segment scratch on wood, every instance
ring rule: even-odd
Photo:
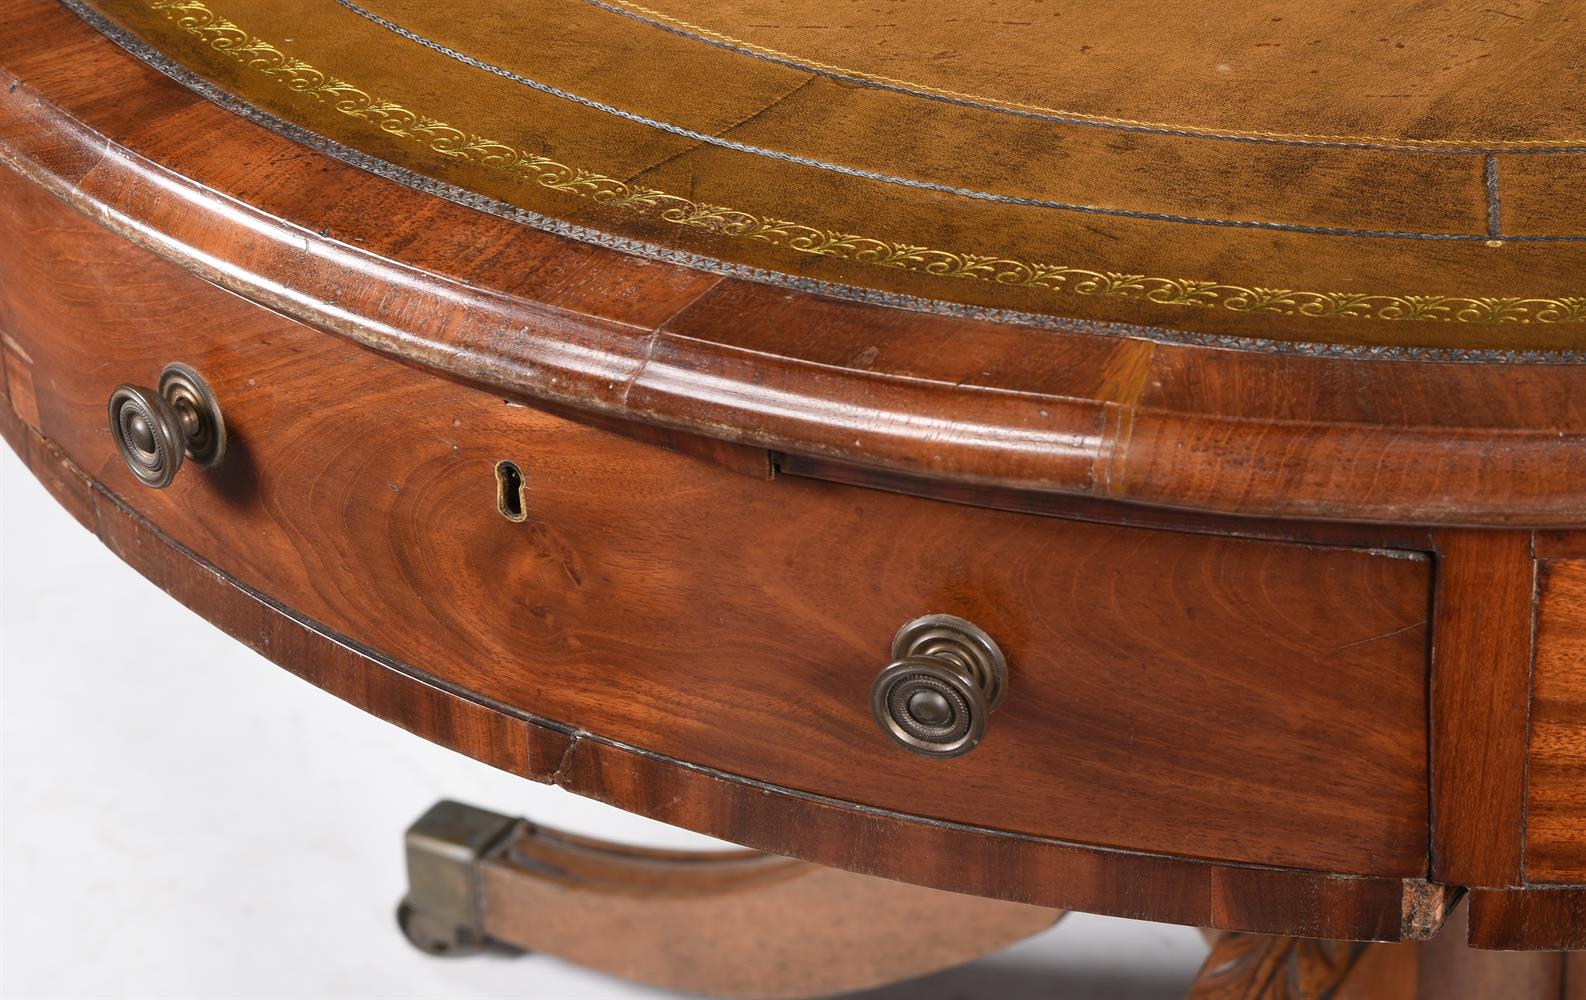
[[[1331,652],[1335,653],[1362,645],[1391,638],[1419,628],[1427,627],[1428,623],[1425,618],[1402,627],[1348,642],[1332,648]]]
[[[576,749],[584,740],[586,734],[582,732],[574,732],[571,737],[555,769],[549,777],[548,783],[555,786],[564,787],[563,778],[571,766]]]
[[[1113,354],[1102,373],[1097,396],[1108,401],[1105,408],[1101,443],[1093,467],[1092,481],[1102,495],[1113,495],[1116,487],[1121,487],[1139,401],[1145,390],[1156,350],[1155,343],[1147,341],[1124,341]]]

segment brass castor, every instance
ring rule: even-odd
[[[458,958],[478,954],[487,946],[488,940],[471,928],[425,914],[413,906],[410,900],[403,898],[396,910],[397,924],[405,938],[421,952],[435,957]]]

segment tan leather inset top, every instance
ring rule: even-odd
[[[1397,0],[1349,8],[1306,0],[1120,5],[1038,2],[781,3],[763,0],[466,0],[68,0],[147,59],[248,114],[260,111],[305,130],[297,137],[400,179],[536,224],[681,262],[918,308],[1007,310],[1036,318],[1283,342],[1502,350],[1578,350],[1586,346],[1586,7],[1521,0],[1493,5]]]

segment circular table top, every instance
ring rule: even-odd
[[[779,469],[973,502],[1143,504],[1203,514],[1446,525],[1579,526],[1586,515],[1586,305],[1575,225],[1586,216],[1572,125],[1520,127],[1552,99],[1563,122],[1578,120],[1581,64],[1552,40],[1578,36],[1577,8],[1502,8],[1523,18],[1416,4],[1413,32],[1338,19],[1329,31],[1272,6],[1262,21],[1233,8],[1166,26],[1128,11],[1111,20],[1068,9],[899,17],[858,7],[802,9],[796,26],[746,8],[663,13],[611,0],[467,0],[439,14],[412,0],[17,0],[0,8],[0,163],[161,258],[303,324],[513,399],[575,411],[642,434],[724,440],[774,452]],[[1291,31],[1306,53],[1258,61]],[[1446,70],[1418,76],[1410,67],[1433,50]],[[1238,45],[1183,26],[1217,22]],[[1072,31],[1025,31],[1035,13]],[[1103,67],[1086,87],[1076,59]]]
[[[236,110],[365,169],[543,229],[704,270],[910,309],[1257,350],[1358,349],[1382,357],[1494,352],[1509,360],[1560,360],[1586,347],[1586,62],[1576,41],[1586,30],[1586,9],[1527,0],[1484,10],[1450,0],[1341,6],[1286,0],[1260,5],[1190,2],[1126,6],[1035,2],[788,5],[756,0],[457,0],[67,0],[145,60]]]

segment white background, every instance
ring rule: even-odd
[[[389,726],[298,680],[220,633],[128,569],[59,509],[8,449],[0,447],[0,917],[0,994],[9,997],[320,997],[645,998],[665,995],[587,972],[543,956],[432,959],[413,950],[395,930],[392,909],[404,886],[401,831],[436,799],[448,797],[586,834],[653,846],[705,846],[714,842],[499,772]],[[1205,951],[1194,930],[1077,915],[1042,936],[964,968],[867,994],[871,1000],[1100,1000],[1181,997]]]

